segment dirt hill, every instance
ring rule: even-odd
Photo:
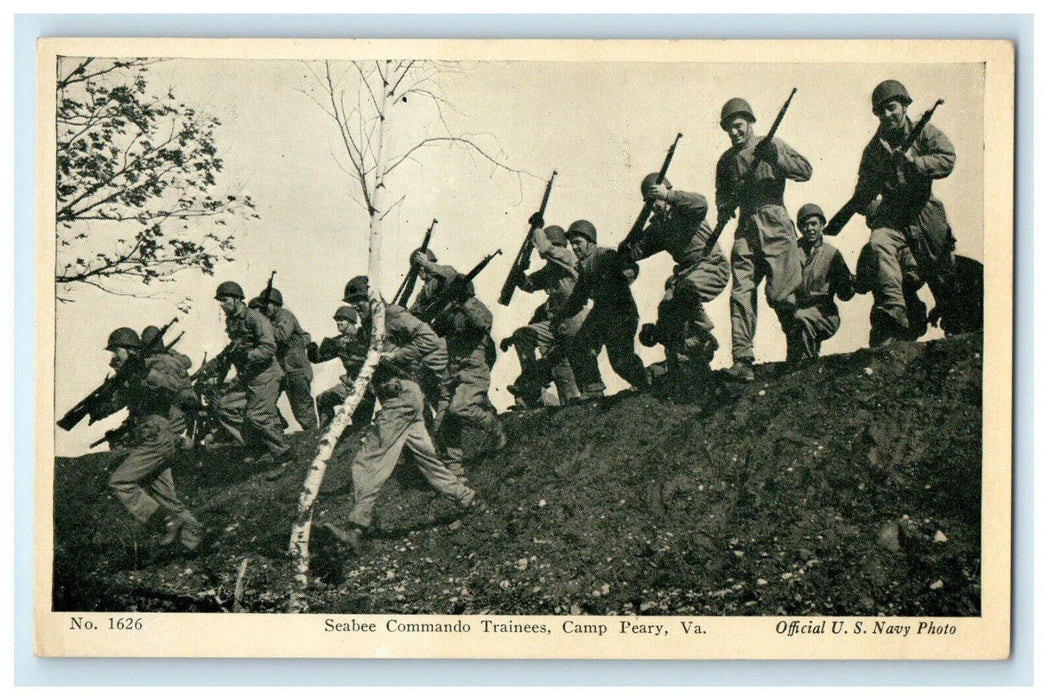
[[[383,493],[377,511],[378,533],[357,553],[350,553],[318,526],[312,536],[312,612],[566,614],[617,613],[731,615],[976,615],[980,613],[981,336],[969,335],[922,344],[907,344],[823,358],[816,366],[788,372],[780,365],[761,366],[755,384],[733,385],[718,381],[645,395],[623,393],[597,403],[503,416],[510,440],[504,451],[470,458],[471,482],[489,505],[489,512],[460,519],[454,508],[431,491],[413,469],[401,465]],[[151,548],[105,488],[111,454],[56,460],[55,610],[230,611],[238,571],[248,557],[241,607],[252,612],[284,612],[289,568],[284,555],[303,471],[315,452],[313,435],[293,435],[300,467],[278,482],[266,482],[258,470],[247,470],[233,450],[182,454],[175,471],[178,489],[214,534],[196,557]],[[315,522],[343,519],[349,504],[347,489],[320,497]],[[346,479],[353,445],[330,468]]]

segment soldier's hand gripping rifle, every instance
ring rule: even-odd
[[[824,235],[833,236],[838,235],[853,216],[873,201],[882,191],[885,185],[884,181],[877,180],[869,186],[857,190],[846,203],[831,219],[823,230]],[[931,121],[934,113],[939,106],[944,103],[944,99],[938,99],[933,106],[923,114],[913,128],[900,145],[892,150],[889,157],[889,163],[896,163],[897,158],[908,151],[918,140],[927,124]]]
[[[502,306],[508,306],[517,286],[517,280],[529,267],[531,253],[534,247],[532,235],[535,226],[529,225],[529,229],[520,249],[503,284],[498,301]],[[557,171],[553,171],[544,193],[537,215],[543,218],[548,203]]]
[[[653,210],[653,200],[646,199],[639,214],[627,235],[617,248],[621,252],[625,252],[638,242],[642,235]],[[663,185],[677,145],[683,134],[679,132],[668,150],[661,168],[658,172],[657,184]]]
[[[431,325],[451,304],[460,303],[468,296],[468,290],[472,280],[483,270],[492,259],[503,252],[499,249],[484,258],[465,275],[457,277],[444,288],[423,308],[420,318]]]
[[[737,184],[730,198],[732,204],[728,209],[719,211],[716,225],[705,246],[705,254],[709,254],[720,237],[722,232],[727,224],[735,215],[736,208],[742,196],[742,190],[747,184],[746,179],[741,179]],[[772,143],[776,133],[787,111],[794,96],[797,92],[797,88],[793,88],[787,99],[783,105],[765,137],[757,143],[754,151],[757,155],[760,149],[767,148]]]
[[[67,412],[56,424],[68,432],[87,416],[91,424],[111,413],[101,413],[106,410],[118,389],[126,384],[129,380],[142,371],[145,357],[156,353],[165,348],[163,337],[167,330],[179,320],[176,316],[170,322],[164,325],[148,345],[142,347],[138,353],[129,357],[127,361],[112,375],[106,378],[103,383]]]
[[[407,308],[419,275],[419,265],[412,262],[406,277],[403,280],[395,295],[396,304]],[[416,250],[424,254],[428,248],[434,227],[438,221],[434,218],[431,223],[426,232],[421,247]]]

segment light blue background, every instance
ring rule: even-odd
[[[15,91],[14,386],[15,423],[14,678],[16,685],[467,685],[971,685],[1028,685],[1033,683],[1034,650],[1033,277],[1033,153],[1034,31],[1032,15],[828,15],[741,16],[433,15],[255,15],[16,15],[14,25]],[[1007,662],[732,662],[314,660],[38,659],[32,656],[33,515],[34,283],[34,187],[35,39],[44,36],[113,36],[375,38],[742,38],[797,39],[820,38],[1007,38],[1016,41],[1016,217],[1014,547],[1013,578],[1012,659]]]

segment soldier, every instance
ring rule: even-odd
[[[295,315],[283,306],[283,296],[279,290],[273,287],[269,290],[265,289],[258,298],[261,311],[270,322],[273,328],[277,349],[277,358],[283,373],[281,384],[281,392],[285,392],[295,419],[303,430],[314,430],[319,426],[315,413],[315,405],[311,393],[312,368],[306,353],[306,345],[311,342],[310,336],[300,325]]]
[[[265,449],[275,461],[276,467],[264,476],[270,480],[278,479],[285,472],[285,465],[293,456],[293,451],[285,441],[276,404],[281,390],[282,371],[276,359],[276,345],[272,325],[260,312],[246,306],[242,289],[237,283],[228,281],[218,285],[216,296],[226,316],[226,331],[231,343],[232,351],[226,366],[215,366],[215,379],[222,383],[232,363],[237,371],[237,382],[221,397],[218,414],[221,424],[236,439],[251,451],[247,459],[251,461],[260,457]]]
[[[306,356],[312,363],[320,363],[339,358],[344,366],[345,374],[341,376],[338,384],[319,394],[316,399],[321,429],[325,430],[333,419],[336,407],[342,404],[352,393],[355,381],[364,362],[369,343],[369,336],[360,322],[354,306],[340,306],[333,317],[340,335],[324,339],[320,345],[309,343]],[[368,391],[352,417],[352,428],[368,425],[373,415],[375,400],[373,393]]]
[[[823,241],[822,231],[826,223],[826,216],[817,204],[807,203],[799,209],[796,219],[801,236],[798,244],[803,256],[802,284],[796,295],[797,307],[792,322],[786,332],[787,344],[787,362],[791,364],[816,360],[819,356],[821,343],[834,336],[840,325],[839,311],[834,301],[836,295],[843,301],[850,301],[855,294],[854,279],[841,254],[835,247]]]
[[[118,390],[113,402],[116,407],[128,406],[128,417],[122,430],[128,429],[130,450],[109,479],[109,487],[121,503],[144,529],[149,529],[159,511],[166,518],[160,544],[167,545],[179,540],[187,550],[195,550],[201,541],[205,529],[177,496],[169,462],[176,450],[178,441],[185,428],[182,412],[173,408],[190,383],[185,370],[181,374],[172,370],[174,366],[165,353],[143,358],[143,369]],[[140,337],[131,328],[118,328],[110,334],[106,349],[112,353],[111,367],[118,369],[137,355],[141,348]]]
[[[870,345],[874,347],[884,345],[894,339],[916,339],[926,330],[925,308],[914,292],[925,283],[929,286],[936,301],[937,317],[955,305],[954,258],[955,239],[947,221],[943,204],[932,195],[932,182],[952,174],[956,156],[952,143],[933,123],[928,123],[916,141],[901,152],[895,152],[911,132],[913,124],[906,111],[912,101],[904,85],[895,80],[884,80],[872,92],[872,111],[879,121],[877,132],[863,150],[854,197],[856,212],[866,214],[871,233],[869,242],[859,257],[857,270],[858,292],[873,294]]]
[[[448,469],[438,457],[423,418],[423,395],[416,378],[432,364],[428,359],[442,353],[442,345],[431,327],[394,303],[385,308],[385,346],[371,382],[381,406],[353,464],[354,504],[348,518],[351,528],[345,529],[329,522],[324,525],[340,540],[353,547],[357,547],[364,533],[372,525],[372,511],[381,489],[391,474],[404,447],[408,449],[415,464],[431,486],[467,510],[481,510],[483,506],[472,489]],[[368,336],[371,319],[367,277],[352,278],[346,287],[345,300],[355,306]]]
[[[739,208],[739,219],[731,255],[732,285],[730,308],[734,365],[728,371],[731,378],[741,381],[753,381],[754,343],[757,319],[757,288],[764,277],[766,281],[765,297],[785,329],[795,311],[795,294],[801,283],[802,267],[793,224],[783,202],[786,179],[801,182],[811,179],[812,169],[808,161],[780,139],[763,140],[753,133],[754,114],[750,106],[744,99],[733,98],[722,107],[720,125],[729,137],[732,146],[719,159],[716,170],[716,203],[720,217],[733,217]]]
[[[561,406],[579,399],[579,393],[567,354],[572,340],[581,326],[586,314],[585,308],[556,327],[551,322],[557,310],[564,306],[573,289],[578,276],[575,256],[567,246],[568,242],[564,229],[559,226],[544,227],[544,220],[536,213],[529,222],[534,227],[531,234],[535,248],[546,262],[545,266],[529,275],[520,273],[516,280],[517,286],[527,292],[545,291],[548,299],[537,310],[528,325],[518,329],[501,343],[503,352],[511,345],[515,347],[521,366],[521,374],[509,388],[520,408],[530,408],[542,405],[542,393],[551,380],[555,383]]]
[[[167,370],[175,375],[186,379],[186,386],[179,393],[172,405],[172,411],[179,413],[179,417],[173,415],[174,420],[183,420],[186,424],[186,411],[194,412],[201,408],[199,401],[192,385],[188,372],[193,363],[190,358],[173,347],[163,352],[155,355],[160,361],[165,363]],[[161,331],[157,326],[147,325],[141,333],[141,346],[145,348],[150,346]],[[187,446],[185,441],[182,446]]]
[[[651,383],[642,361],[633,348],[639,316],[629,285],[636,276],[636,264],[628,264],[625,258],[614,250],[597,246],[596,228],[588,220],[577,220],[569,226],[567,234],[572,250],[577,258],[578,280],[567,302],[550,323],[558,325],[578,314],[592,298],[593,304],[572,344],[570,359],[578,387],[584,399],[603,397],[605,387],[596,360],[602,348],[607,348],[610,365],[617,374],[638,390],[646,389]]]
[[[717,245],[707,254],[706,246],[712,232],[706,221],[708,202],[702,194],[675,190],[666,178],[660,184],[658,172],[645,177],[641,184],[641,193],[645,200],[653,202],[653,215],[637,242],[622,252],[633,261],[644,259],[663,251],[669,252],[675,263],[673,273],[665,285],[665,294],[658,308],[657,324],[644,324],[641,334],[642,343],[648,347],[662,341],[665,347],[668,371],[676,376],[679,370],[694,365],[697,370],[707,371],[719,344],[713,333],[714,325],[706,312],[705,304],[716,298],[727,285],[730,275],[729,263]]]
[[[491,369],[495,363],[497,352],[491,333],[493,316],[487,308],[474,294],[472,282],[459,275],[451,281],[443,292],[449,300],[445,307],[436,314],[430,323],[438,336],[445,340],[448,357],[447,369],[443,379],[435,418],[434,429],[441,458],[450,470],[462,480],[466,478],[462,461],[464,454],[462,443],[463,428],[470,424],[489,436],[493,450],[501,449],[506,442],[503,426],[488,396]]]
[[[430,249],[424,251],[416,250],[411,254],[411,265],[417,265],[418,273],[424,284],[409,309],[411,313],[420,318],[424,308],[458,276],[457,270],[450,266],[439,264],[436,256]]]

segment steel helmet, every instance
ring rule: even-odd
[[[258,298],[262,302],[269,302],[281,307],[283,304],[283,298],[281,292],[276,288],[272,287],[269,291],[266,289],[261,292]]]
[[[344,305],[338,308],[333,317],[336,320],[346,320],[354,324],[358,322],[358,312],[351,306]]]
[[[723,130],[728,128],[728,122],[738,115],[743,117],[750,123],[754,123],[756,120],[751,107],[747,101],[741,98],[732,98],[725,103],[721,110],[720,125]]]
[[[115,330],[109,335],[107,345],[105,349],[112,351],[120,347],[136,350],[141,348],[139,335],[132,328],[126,327],[120,327]]]
[[[225,281],[218,286],[216,292],[215,299],[219,300],[225,297],[234,297],[240,299],[245,299],[244,293],[240,285],[232,281]]]
[[[567,228],[567,238],[570,239],[576,236],[584,238],[595,244],[597,241],[596,229],[592,223],[587,220],[576,220]]]
[[[264,305],[264,300],[259,296],[250,300],[246,305],[250,308],[259,311],[263,309]]]
[[[872,109],[874,114],[878,114],[884,104],[892,100],[897,100],[906,106],[912,103],[912,100],[903,84],[896,80],[885,80],[877,85],[872,94]]]
[[[564,229],[557,225],[546,226],[544,230],[545,235],[551,244],[559,246],[566,246],[568,242],[567,235]]]
[[[659,172],[651,173],[642,180],[640,188],[642,196],[645,197],[649,189],[655,185],[659,180]],[[664,176],[662,184],[669,188],[673,188],[668,179]]]
[[[807,203],[800,208],[797,214],[796,223],[800,226],[802,226],[805,220],[812,216],[819,216],[823,224],[828,222],[821,207],[813,203]]]
[[[160,328],[153,325],[149,325],[145,327],[140,335],[141,343],[142,347],[147,347],[155,340],[160,332]]]
[[[346,284],[344,292],[344,301],[350,303],[368,298],[369,286],[368,277],[361,275],[353,278]]]

